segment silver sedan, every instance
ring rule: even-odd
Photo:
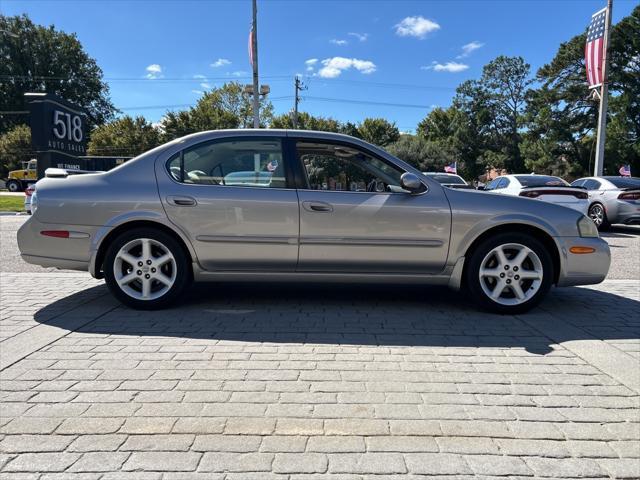
[[[604,176],[602,177],[584,177],[576,180],[570,185],[587,189],[589,197],[589,207],[588,214],[600,230],[606,230],[613,224],[640,225],[640,178],[612,176]]]
[[[588,217],[564,207],[523,198],[492,195],[445,188],[406,163],[368,143],[344,135],[306,131],[264,130],[232,130],[197,133],[171,142],[147,152],[108,172],[65,177],[61,172],[39,181],[32,202],[33,215],[17,233],[22,258],[37,265],[89,271],[96,278],[104,277],[111,292],[124,304],[143,309],[162,308],[177,300],[193,280],[392,282],[448,285],[452,289],[464,288],[480,306],[502,313],[524,312],[540,302],[550,287],[599,283],[607,276],[611,252]]]

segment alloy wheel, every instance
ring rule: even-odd
[[[593,204],[589,210],[589,216],[594,222],[597,227],[599,227],[603,224],[604,220],[604,215],[605,215],[603,207],[599,204]]]
[[[521,244],[515,243],[509,243],[498,246],[490,251],[484,258],[480,265],[479,276],[480,284],[483,291],[491,300],[502,305],[513,306],[523,304],[532,298],[541,287],[543,278],[543,265],[537,254],[531,249]]]
[[[146,238],[139,238],[126,243],[116,254],[113,266],[115,280],[122,291],[131,297],[140,300],[153,300],[161,297],[169,291],[176,281],[177,271],[177,265],[175,257],[167,247],[157,240]]]

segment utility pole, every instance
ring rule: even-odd
[[[299,92],[306,89],[304,85],[300,80],[299,76],[296,75],[294,84],[295,88],[295,94],[293,118],[293,128],[296,129],[298,128],[298,107],[300,99],[299,96]]]
[[[610,35],[612,12],[613,0],[608,0],[606,14],[603,53],[603,80],[600,92],[600,104],[598,120],[597,139],[597,146],[594,170],[594,176],[602,176],[603,174],[605,147],[608,100],[608,77],[609,63],[608,52],[610,39]]]
[[[260,127],[259,114],[259,88],[258,65],[258,47],[257,16],[257,0],[252,0],[253,19],[252,24],[251,47],[251,51],[253,74],[253,125],[256,129]]]

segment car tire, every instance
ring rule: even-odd
[[[597,202],[592,204],[589,208],[588,212],[588,216],[593,220],[597,227],[601,231],[605,231],[609,229],[611,225],[609,222],[604,206],[600,203]]]
[[[188,255],[180,243],[172,236],[160,230],[152,228],[135,228],[120,235],[108,246],[103,265],[106,284],[113,295],[122,303],[134,309],[151,310],[168,307],[178,299],[190,283],[192,278],[192,273]]]
[[[526,312],[539,304],[549,290],[553,282],[554,270],[551,254],[543,244],[533,236],[516,232],[498,234],[483,241],[475,248],[469,257],[465,272],[465,285],[473,300],[484,309],[501,314],[514,314]]]

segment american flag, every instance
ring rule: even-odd
[[[587,32],[587,39],[585,47],[585,60],[588,84],[590,89],[600,86],[603,82],[603,66],[605,31],[607,8],[593,14],[592,19]]]
[[[630,165],[622,165],[624,166],[620,167],[619,172],[621,176],[626,176],[631,177],[631,172]]]
[[[457,174],[457,162],[453,162],[453,163],[449,165],[445,165],[444,170],[446,173],[450,173]]]

